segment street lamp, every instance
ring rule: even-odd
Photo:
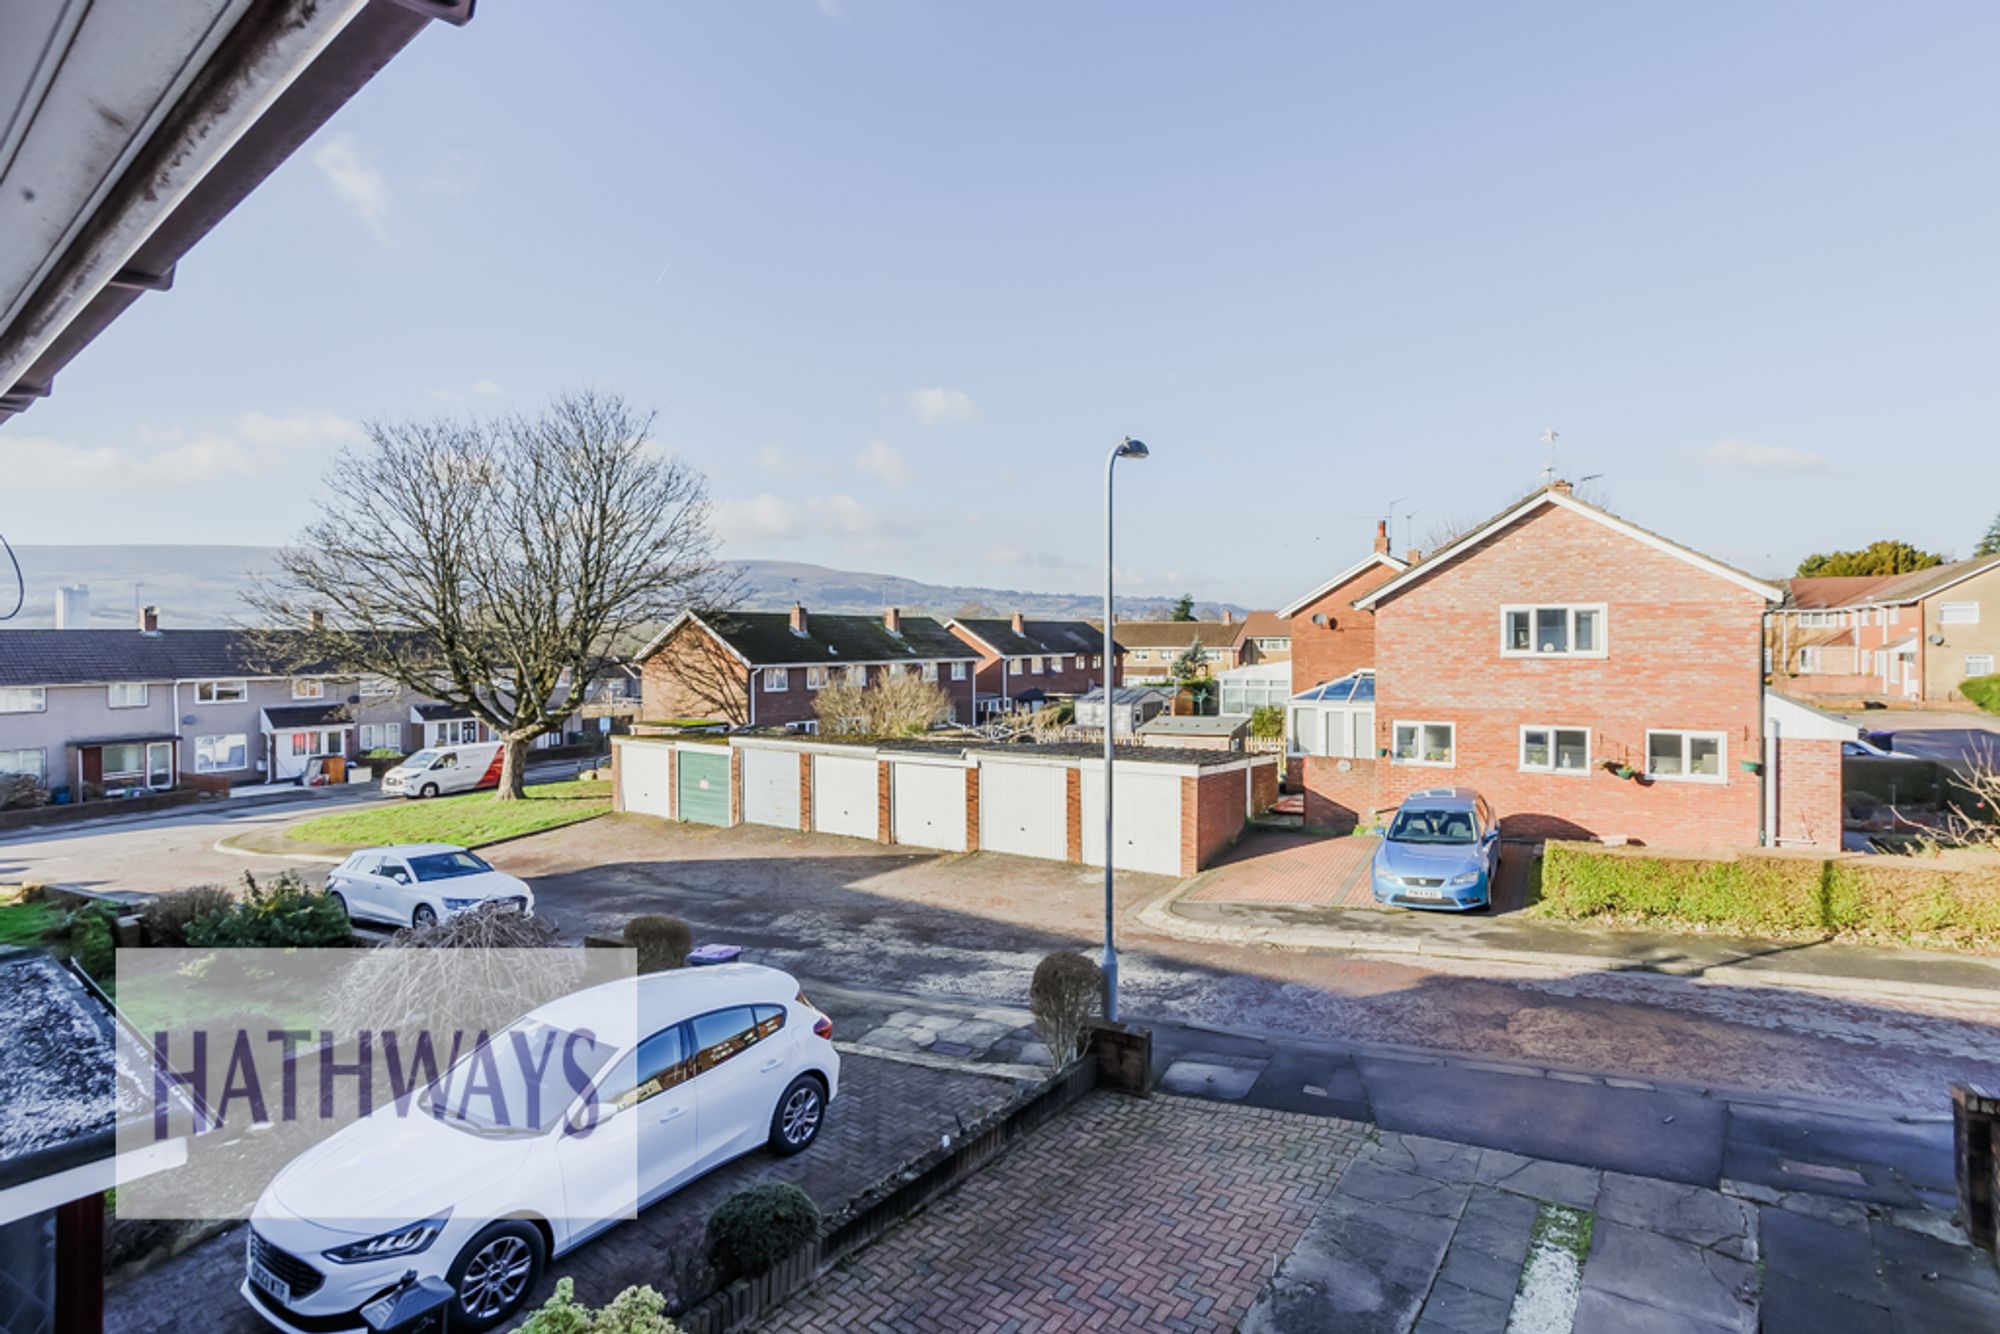
[[[1104,927],[1103,970],[1105,978],[1105,1020],[1110,1023],[1118,1022],[1118,972],[1114,930],[1114,898],[1113,783],[1115,717],[1113,683],[1116,659],[1113,637],[1114,607],[1113,476],[1119,458],[1144,459],[1150,456],[1147,445],[1128,436],[1110,451],[1105,469],[1105,603],[1104,626],[1104,811]]]

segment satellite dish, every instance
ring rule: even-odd
[[[1329,622],[1329,618],[1323,613],[1315,613],[1311,618],[1312,623],[1317,626],[1327,626]]]
[[[1944,644],[1945,640],[1941,633],[1931,633],[1927,638],[1927,642],[1934,646],[1940,646]]]

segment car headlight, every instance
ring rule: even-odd
[[[1482,877],[1482,872],[1477,869],[1459,874],[1451,879],[1450,884],[1455,887],[1461,887],[1474,885],[1478,883]]]
[[[436,1238],[450,1216],[449,1211],[438,1217],[416,1223],[358,1242],[327,1250],[321,1253],[334,1263],[351,1264],[416,1254],[427,1248]]]
[[[448,911],[462,911],[476,907],[486,901],[483,897],[462,898],[446,897],[443,900],[444,905]]]

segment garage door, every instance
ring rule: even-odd
[[[728,825],[730,818],[729,773],[729,756],[727,752],[709,753],[681,749],[678,761],[678,812],[680,820],[715,825]]]
[[[640,743],[622,743],[619,748],[618,764],[623,808],[631,812],[665,817],[670,814],[670,792],[669,779],[672,750],[664,746]]]
[[[965,768],[903,762],[891,765],[892,838],[895,843],[953,851],[966,850]]]
[[[1180,875],[1181,793],[1179,774],[1120,769],[1114,785],[1115,847],[1114,865],[1119,868],[1176,876]],[[1082,831],[1083,859],[1088,864],[1103,865],[1103,775],[1100,767],[1087,765],[1082,770]]]
[[[877,764],[874,759],[820,754],[813,757],[814,786],[811,805],[814,829],[819,832],[841,834],[874,840],[878,833],[878,793]]]
[[[745,822],[777,826],[794,830],[799,829],[800,765],[798,752],[767,750],[746,747],[741,749],[742,812]]]
[[[980,840],[983,850],[1061,861],[1068,857],[1067,810],[1067,769],[1050,766],[993,762],[979,768]]]

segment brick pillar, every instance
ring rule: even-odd
[[[1996,1259],[1996,1172],[2000,1170],[2000,1159],[1996,1159],[1996,1129],[2000,1129],[2000,1096],[1981,1087],[1962,1083],[1952,1085],[1954,1155],[1959,1212],[1973,1245]]]
[[[611,746],[611,760],[613,795],[613,811],[622,813],[625,809],[622,793],[621,770],[623,746],[614,742]]]
[[[1069,862],[1080,863],[1083,859],[1081,786],[1081,769],[1076,767],[1066,769],[1066,817],[1067,835],[1066,858]]]
[[[887,760],[878,760],[878,821],[877,842],[889,845],[892,841],[892,830],[891,766]]]
[[[729,823],[733,826],[741,822],[741,780],[742,758],[740,750],[732,746],[729,758]]]
[[[965,797],[966,851],[975,852],[980,851],[980,824],[979,789],[980,771],[975,765],[965,768]]]
[[[1183,878],[1193,877],[1200,870],[1201,839],[1200,835],[1201,813],[1199,778],[1183,776],[1180,781],[1181,808],[1180,849],[1180,873]]]
[[[678,804],[678,748],[669,747],[668,752],[667,789],[667,818],[679,820]]]
[[[798,756],[800,771],[800,794],[799,807],[801,832],[811,832],[813,826],[812,817],[813,795],[812,770],[812,753],[801,751]]]

